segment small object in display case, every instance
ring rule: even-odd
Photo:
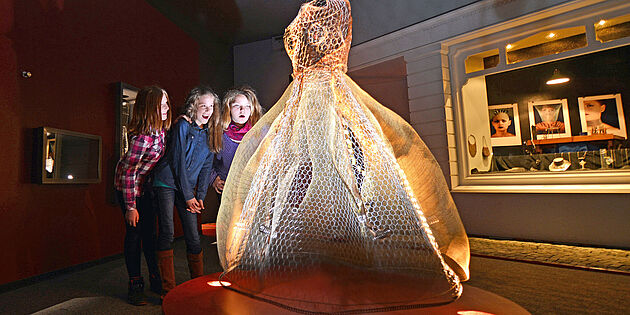
[[[483,143],[482,152],[482,156],[485,158],[489,157],[491,154],[490,150],[489,145],[485,136],[483,136],[482,139]]]
[[[614,163],[614,159],[612,155],[612,150],[610,151],[606,149],[601,149],[599,150],[600,154],[600,159],[601,167],[602,169],[606,169],[611,168],[613,163]]]
[[[469,135],[468,140],[468,145],[469,155],[470,153],[471,157],[475,157],[477,152],[477,148],[476,139],[474,136],[475,135]]]
[[[552,171],[556,172],[561,171],[566,171],[569,167],[571,164],[570,162],[566,160],[562,157],[558,157],[553,159],[553,161],[549,166],[549,170]]]
[[[579,162],[578,163],[580,166],[581,167],[580,170],[584,170],[586,169],[585,167],[586,163],[585,159],[588,152],[589,151],[585,151],[583,155],[580,156],[580,152],[577,153]]]

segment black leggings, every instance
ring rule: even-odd
[[[157,240],[156,225],[157,214],[152,196],[152,192],[148,191],[143,196],[136,198],[136,205],[139,215],[139,220],[135,228],[125,221],[126,231],[124,242],[124,253],[125,261],[129,277],[137,277],[141,276],[141,253],[143,251],[150,275],[159,275],[156,257],[156,244]],[[117,192],[118,200],[124,216],[126,212],[126,207],[121,190]]]

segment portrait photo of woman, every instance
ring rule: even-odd
[[[625,120],[621,98],[620,94],[605,95],[581,97],[578,98],[582,131],[588,134],[612,134],[620,136],[627,139],[627,134],[625,126]]]

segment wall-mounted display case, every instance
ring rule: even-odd
[[[36,183],[45,184],[76,184],[97,183],[101,181],[101,151],[102,145],[100,136],[59,129],[48,127],[41,127],[34,130],[35,141],[33,178]]]
[[[450,72],[456,138],[448,145],[456,148],[456,155],[449,159],[458,170],[458,177],[453,188],[457,191],[484,192],[630,192],[630,168],[628,134],[627,127],[630,109],[630,43],[630,5],[627,1],[577,1],[551,10],[537,12],[528,17],[465,35],[444,42],[442,46],[449,54],[445,65]],[[489,154],[470,154],[489,149]],[[475,148],[471,148],[471,139],[476,139]],[[491,139],[490,146],[483,139]]]

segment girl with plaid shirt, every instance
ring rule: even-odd
[[[129,277],[129,288],[128,297],[129,303],[136,305],[146,305],[146,298],[144,294],[144,283],[141,274],[141,251],[143,251],[150,275],[151,290],[157,293],[161,293],[161,282],[155,252],[156,248],[156,210],[153,203],[151,184],[147,176],[164,153],[165,131],[170,128],[171,115],[169,110],[170,104],[167,92],[158,86],[144,87],[138,92],[129,129],[130,142],[129,149],[116,165],[115,185],[119,202],[127,223],[124,244],[124,251],[125,261]]]

